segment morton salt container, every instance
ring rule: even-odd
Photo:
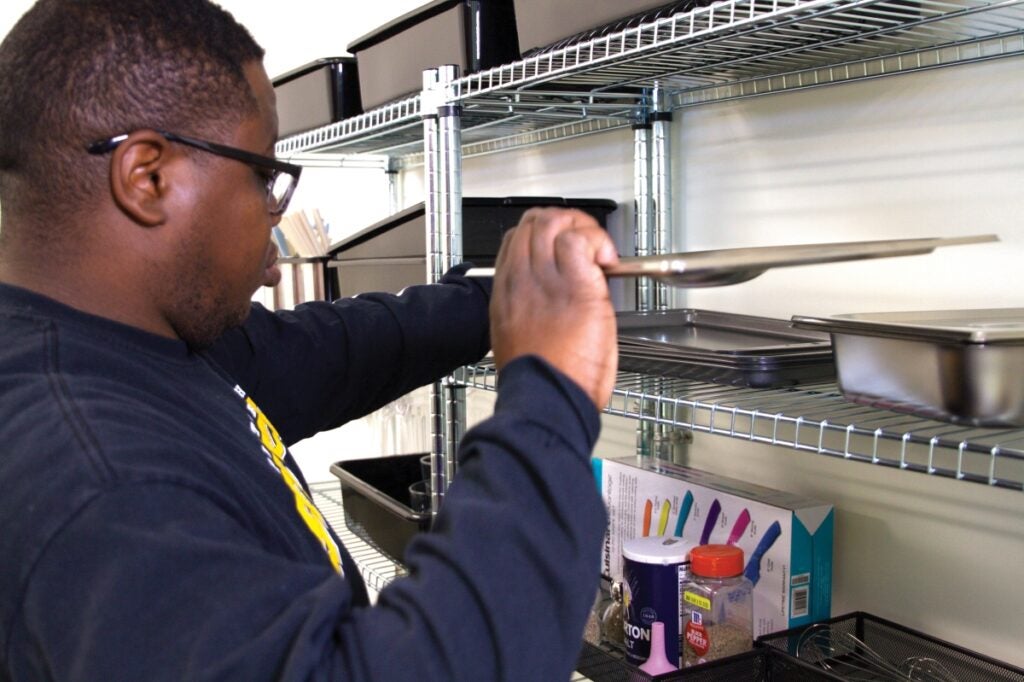
[[[686,578],[689,551],[696,545],[677,536],[632,538],[623,543],[623,584],[625,611],[624,616],[625,646],[627,660],[634,665],[642,664],[650,655],[651,623],[658,621],[664,623],[664,639],[666,647],[666,658],[675,665],[679,665],[680,587]]]

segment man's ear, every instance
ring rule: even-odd
[[[145,227],[154,227],[164,223],[168,220],[166,201],[169,189],[171,164],[174,154],[173,147],[165,138],[154,131],[141,130],[132,133],[113,150],[110,169],[111,190],[115,202],[132,220]]]

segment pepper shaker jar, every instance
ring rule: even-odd
[[[752,583],[743,575],[744,557],[742,549],[732,545],[713,544],[696,547],[690,553],[689,576],[681,591],[681,611],[685,624],[681,638],[683,666],[689,666],[747,651],[753,646],[753,630]]]

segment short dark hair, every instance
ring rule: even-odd
[[[223,132],[258,110],[242,67],[263,57],[263,50],[229,12],[206,0],[39,0],[17,23],[0,45],[0,197],[4,202],[39,201],[42,197],[69,208],[104,187],[107,175],[98,171],[106,161],[88,156],[84,147],[94,140],[142,128],[156,128],[199,135]],[[12,196],[12,185],[17,185],[17,196]]]

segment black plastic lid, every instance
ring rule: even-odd
[[[462,202],[463,209],[476,207],[491,208],[547,206],[556,207],[605,209],[610,212],[617,208],[617,203],[611,199],[520,196],[510,197],[463,197]],[[425,214],[425,202],[420,202],[407,208],[365,228],[339,242],[332,244],[330,248],[331,254],[350,249],[412,219]]]
[[[337,57],[332,57],[322,58],[298,67],[276,77],[272,81],[272,85],[276,87],[302,76],[326,66],[333,66],[338,65],[355,67],[356,63],[355,57],[349,56],[341,56]]]
[[[515,196],[499,199],[501,206],[545,206],[574,208],[581,207],[604,208],[614,211],[617,207],[617,203],[611,199],[589,198],[575,198],[569,199],[562,197],[530,196]]]

